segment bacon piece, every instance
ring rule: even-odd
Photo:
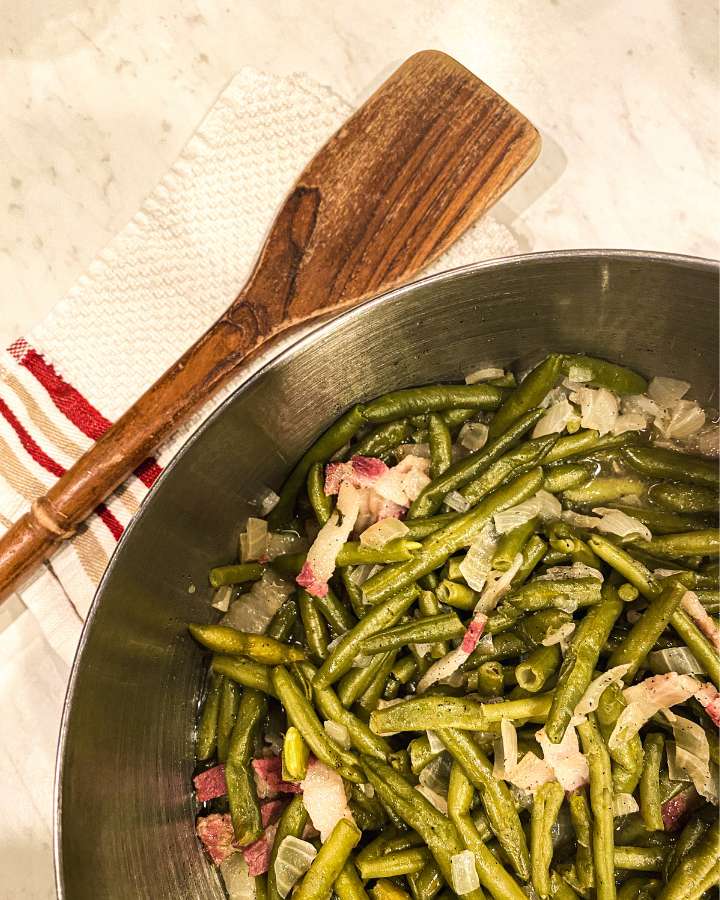
[[[326,496],[337,494],[343,481],[360,488],[369,487],[382,475],[389,471],[388,467],[380,458],[360,456],[353,456],[349,462],[332,462],[327,465],[324,489]]]
[[[695,697],[701,704],[714,724],[720,727],[720,693],[715,689],[713,685],[706,684],[696,692]]]
[[[664,802],[661,806],[661,813],[665,831],[671,832],[679,830],[681,828],[689,814],[700,806],[702,801],[694,787],[690,787],[674,797]]]
[[[260,804],[261,817],[263,828],[266,828],[277,820],[287,805],[288,801],[284,799],[272,799]]]
[[[194,785],[198,802],[206,802],[225,795],[227,791],[224,772],[226,768],[221,764],[213,767],[197,775],[193,780]]]
[[[328,582],[335,570],[337,556],[343,545],[348,539],[356,522],[360,508],[360,491],[344,480],[341,484],[336,507],[328,520],[321,528],[308,552],[305,564],[295,582],[314,596],[323,597],[328,594]]]
[[[235,837],[230,814],[214,814],[198,818],[196,825],[196,834],[214,862],[218,865],[230,856],[236,849],[233,845]]]
[[[282,770],[281,759],[278,755],[269,757],[262,757],[252,760],[252,766],[255,777],[257,791],[259,799],[275,798],[278,794],[295,794],[303,792],[301,786],[295,783],[283,781],[281,775]]]
[[[253,877],[265,874],[268,870],[272,848],[278,825],[274,824],[267,827],[263,835],[256,841],[241,850],[248,867],[248,874]]]
[[[681,605],[683,609],[702,633],[716,650],[720,652],[720,631],[716,625],[714,620],[703,606],[695,593],[691,591],[687,591],[682,598]]]
[[[469,655],[474,651],[483,633],[486,624],[488,620],[487,616],[483,614],[477,614],[471,621],[468,626],[462,640],[461,647],[463,652]]]
[[[327,581],[321,581],[314,573],[311,563],[306,561],[296,579],[297,585],[306,589],[312,595],[321,598],[326,597],[329,591],[329,586]]]

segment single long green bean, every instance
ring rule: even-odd
[[[378,671],[382,668],[386,659],[386,655],[377,655],[365,666],[352,668],[337,682],[337,695],[344,706],[350,708],[369,686],[376,676]]]
[[[690,483],[708,487],[717,487],[719,480],[717,462],[700,457],[696,457],[668,449],[652,447],[625,447],[622,452],[624,459],[633,469],[656,480],[663,479]]]
[[[536,468],[497,489],[476,507],[461,515],[448,525],[431,535],[422,542],[422,548],[412,561],[389,566],[366,581],[363,586],[363,597],[366,603],[377,604],[442,565],[455,553],[464,547],[468,547],[495,513],[521,502],[535,494],[542,483],[542,469]]]
[[[351,439],[366,422],[363,405],[356,405],[349,410],[323,433],[306,452],[289,475],[280,492],[280,499],[267,518],[270,530],[275,531],[291,520],[294,506],[299,493],[304,486],[308,472],[313,464],[326,462]]]
[[[343,636],[320,668],[316,677],[318,687],[326,687],[331,685],[351,669],[355,658],[360,653],[363,640],[397,623],[414,602],[418,594],[417,588],[411,582],[398,586],[396,590],[390,592],[359,621],[357,625]]]
[[[385,422],[408,416],[414,416],[451,409],[470,408],[484,410],[495,410],[500,404],[503,393],[496,387],[484,384],[476,385],[432,385],[424,387],[403,389],[388,393],[372,401],[365,406],[364,415],[367,421],[374,423]]]
[[[608,539],[600,535],[594,535],[589,538],[588,542],[591,548],[599,557],[616,571],[628,582],[636,587],[644,597],[651,599],[661,592],[662,588],[647,568],[640,562],[632,557],[627,551]]]
[[[325,493],[324,486],[325,482],[324,467],[323,462],[315,462],[310,468],[307,475],[306,486],[309,501],[319,525],[323,527],[329,519],[333,510],[333,502],[331,497]]]
[[[592,840],[597,900],[616,900],[615,877],[613,811],[612,805],[613,793],[610,760],[607,749],[591,715],[578,728],[584,754],[588,761],[590,773],[590,801],[593,817],[593,827]]]
[[[601,476],[593,479],[589,484],[584,487],[567,490],[563,493],[563,501],[581,506],[594,506],[603,505],[624,496],[642,496],[647,490],[647,484],[644,480],[627,476]]]
[[[327,656],[328,640],[328,631],[325,621],[314,602],[314,598],[309,595],[304,589],[298,592],[298,604],[308,650],[311,660],[317,664],[321,664]]]
[[[305,659],[305,652],[300,648],[285,645],[265,635],[241,632],[229,626],[192,624],[187,627],[194,638],[201,644],[215,653],[226,655],[242,655],[257,663],[268,665],[273,665]]]
[[[685,613],[682,609],[676,609],[670,620],[671,626],[675,630],[689,650],[718,689],[720,689],[720,657],[717,652],[694,623]]]
[[[230,741],[225,767],[225,774],[230,810],[236,842],[241,846],[246,846],[259,838],[263,831],[261,816],[250,762],[253,756],[255,738],[259,727],[267,712],[267,701],[264,693],[247,687],[242,693],[235,724]]]
[[[594,884],[594,869],[592,849],[592,821],[585,788],[580,788],[568,794],[568,806],[577,846],[575,860],[575,869],[580,887],[584,890],[590,889]]]
[[[336,896],[341,900],[368,900],[369,896],[365,890],[352,857],[349,857],[335,881],[333,889]]]
[[[557,781],[551,781],[539,786],[533,799],[531,818],[531,855],[532,885],[542,898],[550,895],[550,870],[553,854],[552,829],[557,819],[564,797],[564,790]]]
[[[200,761],[208,759],[215,753],[217,742],[218,715],[222,691],[223,677],[213,671],[210,676],[208,688],[202,709],[198,730],[196,745],[196,758]]]
[[[391,651],[383,655],[383,662],[373,679],[358,700],[355,706],[357,713],[365,722],[369,722],[371,714],[377,707],[379,702],[382,697],[395,661],[396,651]]]
[[[626,664],[630,666],[624,677],[625,681],[629,684],[637,673],[659,637],[672,619],[672,615],[679,606],[686,591],[685,586],[673,578],[669,578],[664,582],[662,592],[651,600],[649,605],[621,643],[610,656],[608,668]]]
[[[226,761],[231,736],[235,723],[240,697],[240,692],[234,680],[225,678],[222,685],[217,724],[217,753],[218,761],[222,763]]]
[[[297,604],[294,598],[291,597],[284,601],[271,620],[265,632],[267,636],[283,643],[287,642],[294,630],[298,615],[298,609]]]
[[[548,544],[541,538],[537,535],[533,535],[522,550],[522,563],[512,582],[512,587],[516,588],[525,583],[545,555],[548,549]]]
[[[360,840],[362,834],[355,824],[347,819],[340,819],[327,839],[321,846],[316,856],[293,894],[294,900],[323,900],[330,897],[336,880],[341,873],[352,851]]]
[[[412,643],[429,643],[436,640],[445,641],[460,637],[465,633],[465,627],[456,614],[451,612],[419,619],[384,630],[363,640],[360,647],[362,653],[371,655],[405,647]]]
[[[474,790],[462,767],[457,761],[453,761],[451,769],[448,793],[448,814],[458,831],[467,848],[474,854],[476,870],[481,884],[489,890],[494,898],[501,900],[523,900],[526,896],[515,879],[498,859],[496,854],[489,850],[480,835],[470,815],[470,810],[474,796]]]
[[[591,482],[595,470],[593,466],[587,463],[567,463],[549,467],[545,472],[545,477],[543,486],[544,490],[554,494],[585,487]]]
[[[209,582],[213,588],[258,580],[263,576],[264,568],[260,563],[252,562],[216,567],[210,570],[209,575]]]
[[[442,889],[445,883],[439,868],[434,860],[430,860],[421,871],[415,875],[411,875],[407,876],[407,880],[410,886],[414,900],[432,900]]]
[[[449,428],[441,416],[432,412],[428,417],[428,435],[431,459],[431,465],[430,474],[431,478],[437,478],[448,469],[452,461],[452,439]]]
[[[289,836],[301,838],[308,820],[308,814],[304,806],[302,794],[294,796],[283,812],[278,822],[278,826],[272,846],[267,876],[267,888],[268,900],[283,900],[277,888],[275,872],[275,862],[280,847],[285,838]]]
[[[419,873],[431,858],[429,849],[421,847],[415,847],[383,854],[383,856],[359,861],[358,866],[361,878],[365,881],[376,878],[390,878],[403,875]]]
[[[441,611],[440,603],[435,593],[431,591],[421,591],[418,601],[418,606],[421,616],[428,618],[439,615]],[[446,640],[442,639],[438,640],[433,639],[430,648],[430,656],[434,659],[439,659],[446,655],[448,651],[448,646]],[[464,634],[464,627],[461,622],[461,626]]]
[[[620,395],[631,394],[643,394],[647,389],[647,382],[641,375],[629,368],[612,363],[603,359],[577,354],[563,356],[562,371],[572,380],[579,370],[586,376],[581,379],[574,379],[585,381],[595,387],[604,387]]]
[[[703,815],[692,816],[683,829],[670,851],[663,867],[663,879],[668,882],[679,864],[697,845],[706,833],[711,823]]]
[[[313,601],[318,610],[327,622],[335,636],[339,636],[354,627],[357,623],[357,619],[344,603],[339,599],[332,589],[328,589],[328,593],[323,597],[312,597]]]
[[[213,671],[242,686],[258,689],[271,696],[275,696],[271,675],[271,669],[267,666],[240,658],[220,655],[215,655],[212,660],[211,667]]]
[[[530,372],[505,400],[491,421],[489,434],[490,439],[494,439],[510,428],[521,416],[539,405],[546,395],[555,385],[560,378],[562,366],[562,357],[557,354],[551,354]]]
[[[403,443],[411,436],[411,426],[408,418],[401,418],[378,426],[350,447],[348,455],[387,458],[391,450]]]
[[[433,730],[444,725],[451,727],[477,731],[489,730],[483,710],[483,705],[467,698],[436,695],[427,695],[409,699],[401,703],[373,712],[370,719],[370,729],[377,734],[390,734],[401,731]]]
[[[640,810],[646,829],[653,831],[662,831],[664,827],[661,810],[659,777],[665,742],[662,733],[652,733],[647,735],[644,745],[644,763],[639,787],[640,799]]]
[[[654,556],[671,559],[679,559],[695,556],[717,556],[720,551],[720,531],[715,528],[711,528],[676,534],[666,534],[655,537],[649,541],[637,541],[637,548]]]
[[[661,872],[667,853],[666,847],[639,847],[615,846],[614,851],[614,862],[616,868],[632,871],[655,872]]]
[[[407,538],[416,541],[420,541],[437,531],[441,528],[457,519],[459,514],[454,512],[450,512],[422,518],[407,519],[406,524],[408,528]]]
[[[640,779],[643,765],[643,751],[640,737],[637,733],[629,740],[615,745],[609,752],[614,764],[612,772],[613,786],[614,793],[633,793]],[[614,683],[606,688],[599,699],[596,714],[597,723],[603,738],[607,743],[619,717],[627,706],[620,684]]]
[[[521,554],[527,542],[535,532],[538,526],[538,519],[534,518],[501,536],[492,559],[492,568],[498,571],[506,571],[510,569],[517,555]]]
[[[362,774],[358,768],[356,758],[350,753],[339,748],[327,735],[314,709],[292,675],[283,666],[277,666],[272,671],[272,678],[276,693],[286,711],[290,723],[296,727],[316,757],[331,767],[336,769],[347,779],[356,783],[362,783]]]
[[[591,606],[600,602],[602,582],[593,576],[575,578],[532,580],[507,595],[505,602],[526,612],[533,612],[552,607],[561,607],[565,600],[570,600],[580,606]]]
[[[706,487],[669,482],[656,484],[651,487],[648,493],[649,500],[677,513],[688,514],[717,514],[718,506],[718,498],[717,491]]]
[[[412,504],[408,512],[407,519],[409,527],[412,520],[422,517],[429,517],[439,509],[445,496],[451,491],[456,490],[478,476],[504,455],[530,430],[542,415],[543,410],[534,410],[520,418],[511,428],[481,449],[454,463],[438,478],[431,481]]]

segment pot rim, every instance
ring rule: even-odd
[[[549,263],[579,259],[604,260],[634,260],[645,263],[660,262],[720,273],[720,261],[705,257],[654,251],[614,249],[577,249],[535,252],[490,259],[468,264],[423,277],[381,293],[328,318],[321,318],[309,324],[306,330],[294,330],[281,334],[247,363],[240,365],[236,374],[244,376],[236,388],[198,427],[185,441],[148,492],[114,549],[96,590],[85,621],[74,657],[63,706],[55,764],[53,799],[53,852],[55,883],[58,900],[66,900],[62,860],[62,787],[69,720],[80,663],[105,586],[118,564],[128,535],[141,524],[148,506],[153,500],[157,486],[172,476],[177,463],[218,417],[222,415],[240,392],[249,389],[270,367],[278,365],[344,323],[381,304],[397,302],[421,286],[436,284],[471,273],[499,268],[520,268],[531,262]]]

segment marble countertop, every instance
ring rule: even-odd
[[[497,213],[527,250],[579,247],[645,248],[709,256],[720,256],[717,124],[720,117],[716,0],[597,0],[593,3],[576,0],[369,0],[361,5],[343,0],[246,0],[241,4],[211,0],[52,0],[9,0],[3,5],[0,68],[3,97],[0,136],[0,340],[7,344],[42,318],[137,207],[172,162],[218,93],[242,64],[281,74],[304,71],[350,100],[359,101],[407,55],[430,46],[451,53],[519,107],[541,130],[545,146],[531,178],[519,183],[503,200]],[[0,898],[54,898],[51,850],[52,773],[56,738],[67,668],[51,651],[31,616],[15,598],[0,608],[0,721],[20,722],[24,739],[6,733],[0,760],[3,818],[19,820],[10,840],[0,840]]]

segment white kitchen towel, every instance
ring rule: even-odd
[[[185,351],[234,299],[245,280],[274,213],[305,163],[348,115],[352,107],[327,88],[303,76],[277,78],[245,68],[236,75],[217,100],[173,166],[133,218],[96,259],[74,287],[41,324],[0,354],[0,526],[5,529],[40,495]],[[20,592],[53,647],[68,662],[72,658],[97,585],[120,536],[160,472],[198,423],[232,390],[232,385],[209,401],[192,421],[112,495],[87,523]],[[488,215],[431,267],[437,270],[517,252],[517,243],[509,230]]]

